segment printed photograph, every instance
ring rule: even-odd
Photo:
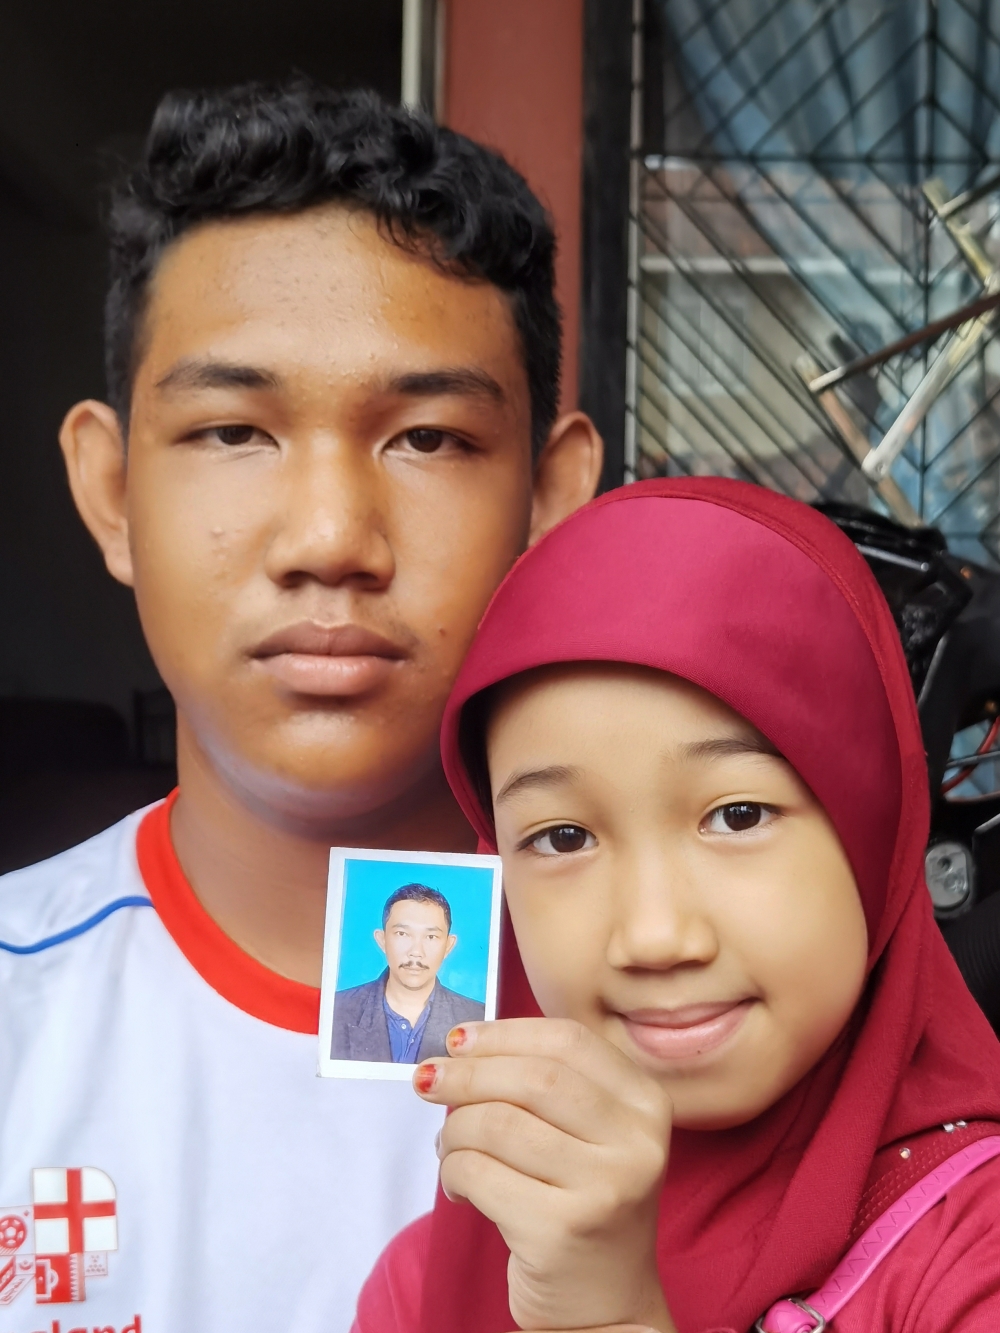
[[[324,1076],[409,1079],[413,1066],[430,1057],[446,1055],[446,1035],[456,1024],[495,1018],[501,896],[501,865],[499,857],[335,849],[331,853],[321,1004],[319,1069]]]

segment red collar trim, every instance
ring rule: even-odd
[[[176,788],[164,801],[149,811],[138,826],[136,848],[140,872],[159,918],[189,963],[218,994],[246,1013],[278,1028],[313,1035],[318,1033],[320,990],[278,975],[243,951],[206,912],[190,885],[178,861],[170,836],[170,814],[178,794]]]

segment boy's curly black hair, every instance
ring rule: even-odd
[[[114,189],[110,214],[110,281],[105,310],[105,349],[109,399],[126,430],[148,283],[166,246],[198,223],[263,213],[293,213],[336,200],[368,210],[396,244],[423,250],[446,270],[490,282],[508,296],[522,344],[531,397],[533,445],[537,451],[546,438],[557,412],[561,353],[560,316],[554,293],[555,238],[550,218],[521,175],[494,152],[410,109],[392,106],[371,91],[337,93],[301,77],[277,84],[251,83],[215,92],[171,92],[159,102],[140,162]]]

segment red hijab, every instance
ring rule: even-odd
[[[862,557],[831,522],[799,503],[747,484],[716,479],[642,482],[604,496],[559,526],[518,562],[490,604],[446,710],[441,743],[446,773],[463,810],[490,848],[494,829],[459,754],[459,722],[464,704],[492,684],[538,665],[579,660],[618,661],[663,669],[698,684],[752,722],[792,764],[827,810],[853,867],[869,928],[869,981],[855,1017],[824,1059],[776,1105],[748,1125],[720,1132],[674,1131],[659,1224],[658,1254],[664,1290],[681,1333],[725,1326],[745,1330],[777,1297],[818,1287],[844,1252],[881,1149],[953,1120],[1000,1120],[1000,1045],[964,985],[935,924],[922,872],[929,807],[924,749],[905,662],[889,610]],[[438,1195],[422,1306],[424,1333],[505,1333],[514,1327],[507,1304],[506,1249],[496,1227],[468,1205],[454,1205]],[[502,1016],[538,1014],[509,927],[503,961]]]

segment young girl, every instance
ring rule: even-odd
[[[369,1280],[357,1312],[361,1333],[473,1333],[638,1326],[663,1332],[836,1329],[837,1333],[997,1333],[1000,1317],[1000,1047],[963,984],[935,925],[922,873],[929,801],[920,729],[897,634],[875,582],[850,542],[814,510],[743,483],[707,479],[642,483],[605,496],[558,527],[519,562],[489,607],[444,717],[443,756],[452,787],[485,844],[503,855],[510,926],[504,958],[503,1021],[454,1029],[447,1058],[420,1065],[413,1083],[425,1099],[453,1108],[440,1135],[442,1194],[433,1213],[396,1237]]]

